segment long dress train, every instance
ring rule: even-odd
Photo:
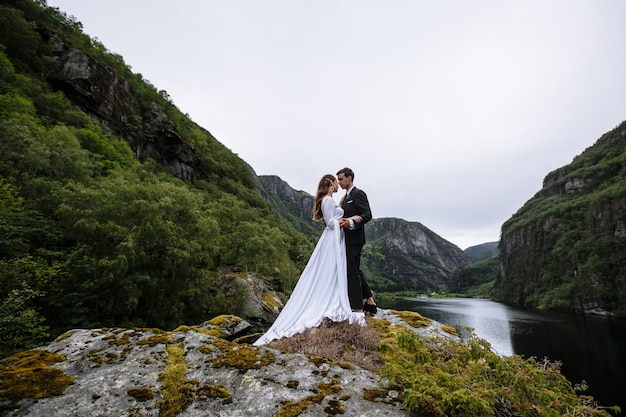
[[[290,297],[278,317],[266,333],[253,344],[262,345],[276,339],[293,336],[308,329],[318,327],[326,317],[335,322],[347,321],[365,326],[364,313],[353,313],[348,299],[347,282],[347,273],[344,232],[340,227],[338,221],[343,215],[343,209],[339,207],[332,197],[324,197],[322,201],[322,212],[326,226],[319,240]]]

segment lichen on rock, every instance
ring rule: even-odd
[[[218,316],[197,326],[182,326],[172,331],[156,329],[74,329],[42,349],[24,352],[2,361],[0,379],[0,406],[15,416],[51,416],[51,410],[62,410],[63,415],[150,415],[195,417],[211,415],[246,416],[282,416],[297,415],[301,412],[309,416],[350,415],[374,415],[402,417],[410,415],[397,398],[389,395],[393,387],[379,375],[348,362],[298,353],[288,353],[266,346],[258,347],[245,343],[237,343],[215,335],[230,337],[248,324],[237,316]],[[19,388],[13,378],[20,372],[27,372],[37,366],[53,383],[36,382],[33,378]],[[382,309],[378,319],[368,321],[368,325],[399,326],[405,321]]]

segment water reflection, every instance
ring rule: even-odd
[[[433,299],[425,297],[405,299],[417,306],[417,311],[426,316],[446,324],[454,326],[468,327],[472,328],[477,336],[490,342],[492,349],[500,355],[507,356],[514,354],[509,326],[509,313],[505,305],[488,300],[452,298],[440,299]]]

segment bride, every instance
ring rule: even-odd
[[[337,221],[343,217],[343,209],[337,205],[331,194],[338,191],[337,179],[332,175],[327,174],[320,180],[316,194],[313,220],[324,222],[325,227],[304,270],[289,299],[273,324],[265,334],[254,343],[254,345],[263,345],[273,340],[291,336],[319,326],[325,318],[337,322],[346,321],[365,326],[364,312],[353,312],[350,306],[347,289],[347,271],[344,232]]]

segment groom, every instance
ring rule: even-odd
[[[342,207],[344,211],[344,218],[339,221],[340,226],[344,228],[345,234],[347,264],[348,294],[352,310],[360,312],[364,310],[369,313],[375,314],[377,310],[371,291],[363,274],[360,270],[360,261],[362,248],[365,242],[365,232],[364,225],[372,219],[371,209],[365,192],[355,187],[353,183],[355,173],[349,168],[343,168],[337,174],[337,181],[341,188],[347,190],[342,202]],[[348,220],[355,215],[356,220]],[[367,299],[364,305],[363,299]]]

